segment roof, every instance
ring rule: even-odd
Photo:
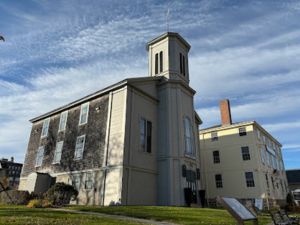
[[[286,170],[287,179],[289,184],[293,184],[298,183],[300,184],[300,169],[296,169],[292,170]]]
[[[148,42],[146,46],[146,50],[149,50],[149,46],[154,44],[166,38],[167,37],[174,37],[180,40],[187,48],[188,50],[192,47],[190,45],[182,36],[175,32],[167,32],[159,36]]]
[[[240,127],[243,126],[250,125],[254,125],[260,129],[261,131],[267,135],[275,142],[279,145],[282,146],[280,142],[277,140],[266,130],[259,124],[255,121],[242,121],[244,122],[231,123],[233,124],[225,125],[217,125],[202,129],[199,130],[199,132],[200,134],[212,132],[216,131],[223,130]]]
[[[148,76],[146,77],[128,78],[107,87],[91,94],[79,99],[72,102],[68,104],[41,115],[30,120],[30,122],[35,122],[44,119],[48,117],[66,110],[70,108],[81,104],[92,99],[108,94],[111,91],[116,90],[122,88],[126,86],[130,86],[134,88],[138,91],[144,94],[149,96],[150,98],[154,98],[153,97],[146,93],[144,91],[133,86],[135,84],[133,83],[152,81],[158,81],[163,83],[169,81],[176,83],[179,83],[187,88],[193,93],[195,93],[195,91],[184,82],[179,80],[168,80],[164,77],[163,76],[151,77]]]

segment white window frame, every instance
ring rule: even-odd
[[[42,166],[44,155],[44,146],[40,146],[37,151],[35,166],[35,167],[39,167]]]
[[[86,135],[80,135],[82,136],[78,136],[76,140],[76,142],[74,154],[74,159],[77,160],[81,160],[83,158],[84,146],[85,148]],[[82,147],[80,150],[78,147],[78,141],[80,138],[84,138],[83,141]]]
[[[66,125],[68,116],[68,111],[65,111],[60,114],[60,118],[58,132],[64,131],[66,129]],[[63,118],[65,115],[65,119],[63,122]]]
[[[186,154],[190,156],[195,156],[194,143],[193,130],[190,118],[186,116],[184,118],[184,136],[185,150],[185,154]]]
[[[44,118],[43,125],[41,133],[41,138],[46,137],[48,136],[48,132],[50,124],[50,118],[46,118],[45,120]]]
[[[89,102],[82,104],[81,107],[79,121],[79,125],[83,125],[87,123],[88,121],[89,107]],[[84,106],[85,107],[87,107],[87,113],[86,111],[85,121],[82,121],[82,115]]]
[[[63,143],[65,142],[62,141],[58,141],[60,142],[56,142],[56,146],[53,159],[53,164],[56,164],[60,163],[61,159],[62,151],[63,147]],[[59,154],[59,158],[58,156]]]

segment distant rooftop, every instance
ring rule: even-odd
[[[245,121],[241,122],[238,122],[226,125],[220,125],[222,124],[216,125],[202,129],[199,130],[200,134],[212,132],[220,130],[230,129],[253,124],[254,125],[257,127],[264,133],[268,136],[275,142],[281,146],[282,146],[280,142],[277,140],[266,130],[259,124],[255,121]]]
[[[300,184],[300,169],[295,169],[291,170],[286,170],[287,179],[289,184]]]

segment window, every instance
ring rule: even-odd
[[[220,158],[219,151],[213,151],[213,161],[216,165],[216,163],[220,163]]]
[[[81,181],[81,177],[80,174],[74,174],[72,180],[72,186],[77,190],[81,189],[80,188]]]
[[[274,179],[271,175],[271,180],[273,189],[275,189],[275,186]]]
[[[85,182],[85,189],[92,189],[93,187],[93,174],[91,173],[86,173]]]
[[[60,114],[60,119],[58,132],[63,131],[65,130],[66,126],[67,119],[68,113],[68,111],[65,111]]]
[[[216,188],[223,188],[222,177],[222,175],[220,174],[216,174],[215,176]]]
[[[161,50],[160,55],[160,72],[163,72],[163,53]]]
[[[182,61],[182,55],[183,54],[179,53],[180,61],[180,74],[184,73],[183,72]]]
[[[89,103],[85,103],[81,105],[80,117],[79,121],[79,125],[81,125],[87,123],[88,119],[89,107]]]
[[[43,125],[42,130],[41,137],[46,137],[48,135],[48,131],[50,120],[50,118],[48,118],[43,121]]]
[[[158,54],[155,54],[155,74],[158,74]]]
[[[247,146],[243,147],[241,147],[242,157],[244,161],[252,159],[250,157],[249,147]]]
[[[254,179],[253,174],[253,172],[245,172],[246,184],[247,187],[255,187]]]
[[[75,149],[75,153],[74,158],[77,159],[82,159],[83,155],[85,140],[85,135],[84,135],[77,137]]]
[[[140,146],[142,151],[146,152],[151,153],[151,148],[152,130],[152,124],[151,122],[146,120],[146,119],[141,118],[140,121]]]
[[[218,133],[216,132],[212,132],[211,135],[211,141],[217,141],[218,139]]]
[[[183,74],[185,77],[185,56],[181,53],[179,53],[180,63],[180,74]]]
[[[261,137],[261,133],[258,129],[257,131],[257,137],[260,141]]]
[[[269,183],[268,174],[265,174],[265,176],[267,188],[269,188]]]
[[[184,77],[185,75],[185,58],[186,57],[182,56],[182,60],[183,66],[182,65],[183,72]]]
[[[264,165],[265,161],[265,149],[263,145],[261,148],[260,155],[261,153],[261,160]]]
[[[191,126],[191,122],[189,118],[187,117],[185,117],[184,120],[184,131],[185,147],[185,153],[189,155],[194,155],[193,134],[192,128]]]
[[[239,127],[239,136],[246,136],[247,135],[246,130],[246,128],[245,127],[241,127],[240,129]]]
[[[36,163],[35,166],[38,167],[42,165],[44,154],[44,147],[42,146],[38,148],[36,159]]]
[[[63,145],[63,141],[58,142],[56,143],[56,147],[54,155],[53,163],[59,163],[61,159],[62,149]]]

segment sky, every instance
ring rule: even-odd
[[[23,162],[27,147],[31,128],[30,119],[126,78],[144,76],[148,76],[148,56],[145,46],[148,41],[167,31],[166,13],[169,8],[169,31],[180,33],[192,46],[189,54],[190,86],[197,91],[195,98],[195,107],[203,121],[202,128],[220,124],[219,100],[227,98],[231,100],[233,122],[256,120],[283,144],[283,154],[286,169],[300,168],[300,9],[300,0],[204,0],[200,1],[184,0],[155,1],[145,0],[50,0],[0,0],[0,35],[4,35],[6,42],[0,42],[0,158],[14,156],[17,161]]]

